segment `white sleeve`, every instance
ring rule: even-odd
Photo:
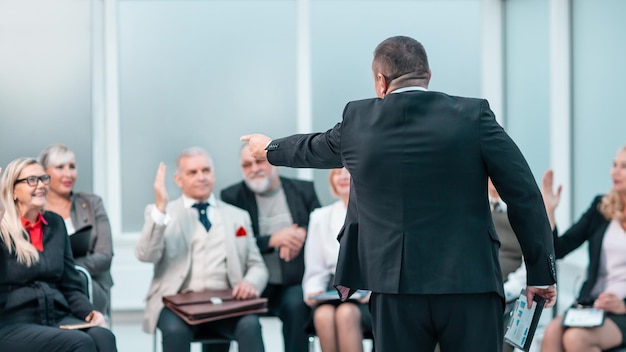
[[[324,212],[320,209],[316,209],[311,214],[308,229],[307,239],[304,254],[305,269],[302,282],[304,298],[309,294],[322,291],[325,291],[330,277],[328,271],[325,267],[324,249],[322,243],[324,239],[324,222],[329,220],[323,216]]]
[[[151,217],[155,224],[159,225],[163,225],[167,226],[169,224],[170,220],[169,214],[163,213],[154,206],[151,211]]]

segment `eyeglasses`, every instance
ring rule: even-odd
[[[36,187],[37,186],[39,181],[40,181],[45,185],[49,185],[50,183],[50,176],[48,175],[43,175],[41,176],[31,176],[21,179],[16,180],[14,184],[15,185],[22,182],[26,181],[28,185],[32,187]]]

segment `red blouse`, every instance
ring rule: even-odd
[[[35,248],[42,252],[43,252],[43,226],[48,224],[41,213],[38,216],[37,220],[33,225],[30,221],[21,216],[21,222],[24,228],[29,233],[31,242]]]

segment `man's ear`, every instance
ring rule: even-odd
[[[388,87],[388,83],[386,78],[382,73],[378,72],[375,76],[375,83],[376,95],[380,98],[384,98],[387,94]]]
[[[178,171],[174,173],[174,179],[176,183],[179,188],[182,188],[182,181]]]

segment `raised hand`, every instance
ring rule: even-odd
[[[554,191],[554,186],[553,182],[554,178],[554,173],[552,169],[548,169],[544,174],[542,180],[542,184],[541,191],[544,203],[551,227],[554,228],[555,226],[555,210],[558,205],[560,201],[561,193],[562,189],[562,185],[558,186],[556,193]]]
[[[159,165],[156,175],[154,183],[155,201],[155,205],[158,210],[164,213],[168,202],[169,201],[168,196],[167,190],[165,186],[165,180],[166,166],[162,161]]]

